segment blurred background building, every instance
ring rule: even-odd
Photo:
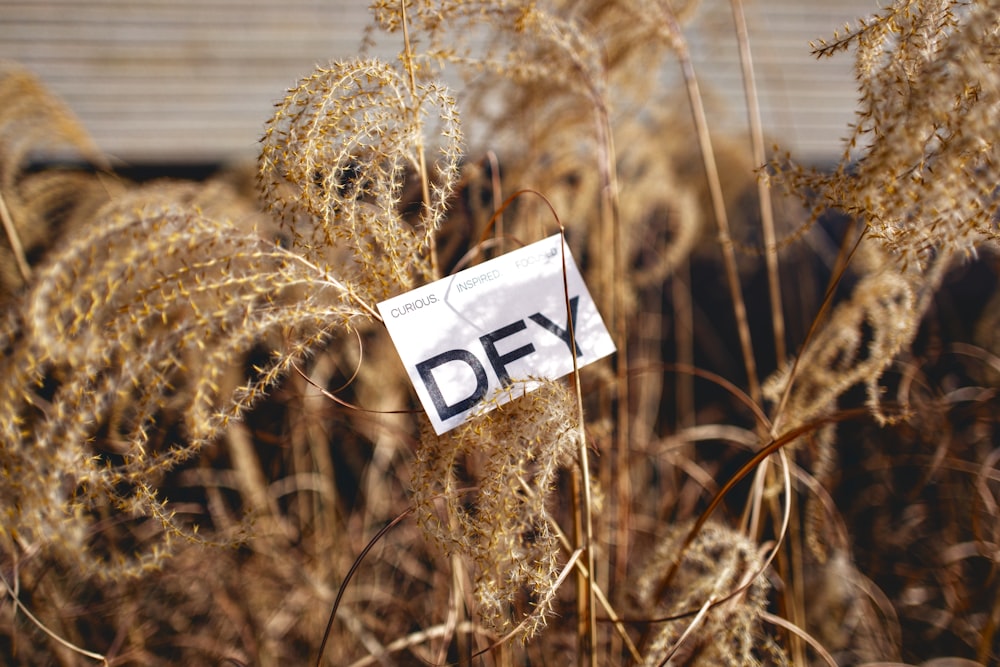
[[[366,0],[27,0],[0,0],[0,59],[19,60],[71,106],[103,150],[124,165],[150,164],[173,165],[215,164],[252,158],[273,104],[317,63],[357,56],[370,18]],[[818,62],[810,53],[810,43],[877,9],[875,0],[844,0],[834,3],[811,0],[745,0],[764,123],[769,134],[806,161],[835,161],[855,105],[856,95],[849,54]],[[712,122],[722,131],[738,130],[745,125],[745,106],[729,3],[725,0],[705,0],[689,35],[705,94],[715,101]],[[378,54],[392,59],[399,48],[384,38]]]

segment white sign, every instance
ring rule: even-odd
[[[377,304],[382,318],[437,434],[441,434],[461,424],[479,409],[489,409],[481,403],[515,381],[531,378],[559,378],[573,371],[572,343],[563,278],[563,259],[559,247],[564,248],[569,307],[574,325],[577,362],[580,367],[613,353],[616,349],[567,247],[558,234]],[[522,394],[520,381],[510,392],[503,392],[499,402],[506,402]]]

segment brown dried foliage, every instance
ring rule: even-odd
[[[231,175],[202,182],[130,183],[112,172],[71,113],[28,73],[7,64],[0,74],[0,191],[5,243],[0,243],[0,651],[13,664],[549,664],[575,654],[578,664],[860,664],[871,661],[998,660],[998,462],[996,392],[999,370],[995,307],[997,217],[995,119],[1000,111],[1000,2],[899,1],[814,47],[819,58],[853,51],[861,104],[841,161],[834,169],[808,169],[783,156],[756,166],[736,141],[704,135],[706,116],[686,68],[688,101],[661,81],[664,68],[687,67],[685,38],[712,7],[666,2],[444,2],[374,3],[372,32],[402,44],[398,64],[368,58],[324,64],[291,87],[265,127],[255,178]],[[416,286],[485,250],[536,239],[555,229],[555,210],[620,347],[619,359],[583,369],[578,392],[554,381],[439,438],[423,422],[373,307],[376,301]],[[783,242],[762,245],[755,173],[761,167],[810,210],[772,190]],[[780,263],[784,309],[773,315],[759,282]],[[459,110],[490,129],[465,159]],[[469,98],[457,98],[435,78],[452,67],[469,76]],[[794,357],[778,359],[766,340],[778,317]],[[499,218],[492,216],[506,195],[524,187],[545,196],[517,198]],[[762,405],[755,404],[756,368],[762,371]]]

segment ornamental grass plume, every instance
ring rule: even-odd
[[[655,622],[653,632],[643,654],[643,665],[656,666],[667,664],[744,666],[787,665],[787,658],[763,628],[762,616],[766,610],[770,586],[757,545],[735,530],[717,523],[708,523],[699,530],[691,543],[685,546],[685,539],[690,530],[687,524],[673,525],[656,546],[648,561],[637,575],[637,601],[646,617],[669,620]],[[677,572],[666,586],[663,578],[675,565]]]
[[[4,344],[3,436],[8,444],[3,453],[5,512],[5,552],[21,548],[54,549],[84,573],[116,576],[156,565],[175,537],[195,534],[179,525],[156,491],[157,479],[216,439],[297,361],[327,338],[331,329],[368,318],[341,282],[324,275],[298,257],[222,218],[207,218],[195,204],[196,188],[153,185],[112,202],[95,213],[100,228],[86,227],[69,236],[42,264],[18,308],[10,309]],[[86,544],[95,538],[84,518],[114,508],[126,516],[151,518],[163,524],[163,543],[144,548],[139,556],[118,552],[109,560],[89,551]],[[238,362],[261,343],[271,347],[267,360],[242,372]],[[179,432],[164,431],[165,423],[176,423]],[[100,432],[100,448],[89,445]]]
[[[349,331],[374,317],[369,299],[400,290],[429,275],[430,242],[443,213],[457,161],[458,122],[441,87],[421,88],[423,104],[440,104],[444,133],[450,140],[437,163],[439,177],[413,229],[395,212],[405,168],[414,166],[413,139],[421,127],[421,109],[406,105],[399,75],[377,62],[323,68],[288,96],[269,125],[260,160],[262,197],[292,234],[291,248],[282,247],[254,226],[254,210],[225,188],[160,182],[127,189],[78,220],[35,269],[24,292],[8,306],[0,333],[3,379],[0,408],[3,415],[2,492],[5,502],[2,551],[10,558],[19,549],[40,550],[66,560],[85,575],[136,575],[160,562],[179,537],[196,540],[197,527],[181,525],[155,488],[167,473],[214,442],[296,364],[323,345],[335,331]],[[87,548],[98,539],[92,518],[112,509],[138,521],[149,519],[160,525],[162,537],[132,552],[114,550],[102,555]],[[6,174],[10,174],[26,152],[13,129],[26,122],[14,110],[5,114]],[[328,258],[335,243],[347,261],[347,267]],[[309,84],[338,76],[344,87]],[[14,177],[8,176],[8,188],[18,194]],[[318,118],[318,130],[305,127]]]
[[[863,382],[867,390],[869,405],[875,414],[881,414],[880,406],[881,392],[877,382],[886,366],[912,341],[919,321],[920,310],[910,282],[893,267],[864,277],[855,288],[850,299],[837,307],[828,321],[797,360],[797,365],[804,370],[796,376],[795,387],[784,407],[784,414],[790,415],[782,426],[792,428],[830,410],[836,403],[836,399],[853,386]],[[764,396],[777,403],[786,389],[791,367],[787,365],[783,371],[773,374],[764,387]]]
[[[579,436],[575,397],[562,381],[531,381],[539,386],[514,402],[497,405],[493,411],[483,412],[445,435],[437,436],[428,426],[423,429],[412,472],[413,496],[419,524],[426,534],[447,553],[465,556],[475,569],[475,597],[478,616],[487,627],[502,634],[516,625],[520,638],[527,640],[543,628],[553,606],[560,548],[548,508],[559,470],[572,461]],[[514,392],[522,382],[515,382],[498,392]]]
[[[40,257],[52,239],[58,236],[74,209],[84,209],[87,199],[99,203],[107,196],[101,184],[86,167],[106,167],[105,159],[71,110],[32,74],[15,63],[0,61],[0,98],[5,102],[0,107],[0,221],[6,243],[0,244],[0,304],[24,287],[31,274],[30,258]],[[58,169],[38,169],[47,161],[71,165]]]
[[[818,413],[817,406],[858,382],[866,384],[872,413],[884,421],[878,381],[893,359],[913,341],[918,325],[950,266],[998,243],[997,220],[1000,204],[996,196],[997,168],[1000,148],[992,138],[1000,109],[998,3],[991,0],[979,2],[898,0],[872,17],[813,45],[818,58],[856,47],[855,68],[860,94],[857,118],[840,164],[831,172],[804,170],[774,162],[777,175],[799,192],[815,196],[816,210],[839,209],[864,224],[862,244],[876,243],[879,261],[861,263],[858,268],[875,267],[872,276],[861,281],[849,303],[838,306],[829,325],[808,344],[790,379],[779,374],[772,381],[772,398],[778,398],[783,417],[800,424]],[[816,392],[826,395],[813,402]]]
[[[423,160],[413,153],[413,139],[426,120],[390,84],[402,81],[389,67],[373,61],[321,69],[311,80],[319,80],[338,69],[381,80],[357,94],[348,89],[301,86],[285,102],[302,117],[320,116],[329,140],[345,142],[346,151],[322,150],[323,136],[301,132],[322,146],[298,144],[299,129],[278,110],[263,146],[259,172],[265,208],[279,214],[276,221],[223,181],[132,184],[109,172],[65,107],[19,69],[0,80],[0,86],[20,91],[0,117],[3,210],[9,250],[24,263],[17,275],[4,273],[0,371],[0,498],[0,565],[5,591],[17,604],[5,607],[5,628],[30,617],[29,635],[47,636],[68,655],[103,657],[72,644],[88,644],[87,622],[66,623],[55,601],[71,595],[121,596],[125,580],[140,590],[167,584],[191,614],[217,614],[180,574],[198,547],[245,544],[249,523],[238,521],[241,513],[288,534],[291,524],[264,479],[248,427],[240,423],[255,406],[275,401],[271,393],[337,336],[356,332],[375,318],[372,298],[402,290],[431,274],[432,236],[444,213],[458,159],[460,131],[444,88],[421,87],[422,102],[441,106],[436,119],[450,139],[432,164],[436,178],[415,221],[396,213],[404,176]],[[130,650],[150,664],[175,653],[145,631],[130,632]],[[253,571],[268,562],[273,576],[286,569],[266,548],[252,558],[232,557],[233,565]],[[229,459],[232,470],[197,476],[197,458],[207,452],[212,460]],[[247,655],[211,641],[182,655]],[[384,143],[366,144],[377,129],[365,122],[375,108],[381,113]],[[228,480],[246,494],[231,504],[213,485]],[[282,654],[269,631],[257,649]],[[302,172],[280,158],[300,150]],[[44,222],[45,239],[33,237],[32,221]],[[231,624],[216,618],[204,626],[231,631]],[[209,587],[221,590],[233,582],[223,576]],[[74,154],[80,158],[65,170],[57,165]],[[259,548],[278,536],[257,534]],[[178,503],[176,496],[206,499],[198,503]],[[279,130],[286,132],[284,148],[274,145]],[[56,167],[42,162],[51,148]],[[405,251],[387,259],[383,248]],[[162,619],[148,617],[148,628],[158,627]],[[37,607],[34,616],[18,596]]]
[[[439,83],[411,83],[400,70],[377,60],[358,60],[321,67],[290,90],[267,125],[261,148],[258,183],[266,206],[292,235],[292,246],[317,265],[345,272],[368,302],[385,299],[435,277],[433,245],[457,179],[462,136],[454,99]],[[423,202],[414,220],[405,220],[399,206],[407,174],[417,174],[424,186]],[[425,133],[440,138],[432,173],[428,174],[423,151]],[[349,251],[347,261],[328,256],[332,248]]]
[[[997,242],[996,215],[1000,205],[995,196],[998,147],[992,139],[1000,100],[996,69],[1000,64],[997,21],[1000,4],[992,0],[976,2],[899,0],[859,25],[814,46],[818,58],[856,45],[855,69],[860,91],[860,104],[844,158],[838,168],[829,176],[811,175],[809,185],[817,189],[821,201],[864,219],[868,232],[897,260],[900,270],[926,273],[933,264],[975,252],[977,245]]]

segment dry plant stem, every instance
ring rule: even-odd
[[[640,662],[641,656],[631,637],[629,636],[619,615],[612,606],[601,588],[595,582],[594,587],[595,596],[635,661]],[[549,524],[565,552],[571,556],[576,553],[562,528],[553,518],[548,517]],[[576,566],[582,576],[590,578],[590,574],[585,565],[577,559]],[[520,480],[521,487],[526,494],[532,495],[536,492],[522,480]]]
[[[421,644],[433,639],[444,638],[456,630],[462,635],[469,634],[482,629],[467,621],[462,623],[456,628],[450,627],[447,623],[416,632],[400,638],[385,646],[380,654],[367,656],[350,664],[350,667],[365,667],[380,663],[385,664],[385,659],[390,655]]]
[[[664,6],[664,17],[672,38],[672,44],[680,65],[696,131],[700,151],[710,192],[728,284],[738,331],[746,373],[749,393],[753,401],[759,404],[761,400],[761,391],[745,305],[721,185],[702,97],[691,57],[680,26],[672,10]]]
[[[685,258],[679,264],[672,277],[671,294],[674,313],[676,348],[676,357],[680,367],[694,367],[694,318],[691,285],[690,263]],[[677,428],[679,430],[696,426],[696,413],[694,395],[694,376],[688,373],[676,373],[676,392]]]
[[[754,481],[751,488],[751,501],[745,509],[743,523],[746,535],[755,536],[759,534],[764,491],[767,483],[767,476],[769,469],[768,460],[764,460],[756,471]]]
[[[582,597],[584,605],[585,637],[581,638],[585,651],[581,654],[579,662],[582,666],[589,663],[592,667],[597,666],[597,630],[594,585],[594,581],[593,526],[591,506],[589,463],[586,440],[583,433],[583,425],[581,421],[580,434],[578,441],[578,454],[582,472],[581,476],[583,524],[583,537],[584,553],[587,563],[588,575],[583,577],[584,584]]]
[[[783,448],[776,450],[782,466],[782,477],[785,500],[785,505],[781,514],[780,529],[775,540],[775,548],[764,562],[759,574],[763,574],[780,551],[782,545],[785,541],[792,525],[792,516],[795,497],[792,492],[792,482],[791,478],[792,464]]]
[[[603,103],[595,105],[597,115],[598,145],[603,155],[601,161],[602,203],[604,226],[612,235],[613,316],[617,350],[615,367],[616,375],[615,467],[615,502],[613,516],[615,520],[615,555],[613,566],[607,574],[609,589],[615,589],[618,582],[626,579],[629,550],[628,540],[630,527],[631,489],[629,469],[631,411],[628,370],[629,348],[629,331],[626,306],[628,282],[625,246],[621,238],[619,188],[613,135],[607,107]],[[583,416],[581,407],[581,432],[583,427]]]
[[[637,647],[625,628],[624,624],[601,588],[595,585],[594,590],[596,599],[601,605],[633,659],[637,662],[641,662],[641,656]],[[567,553],[572,553],[570,543],[561,529],[555,522],[550,522],[557,536]],[[581,563],[577,560],[576,564],[582,575],[589,578],[590,574]]]
[[[696,519],[681,546],[681,553],[689,547],[698,533],[732,489],[771,455],[803,436],[816,430],[826,424],[839,422],[870,415],[868,407],[863,407],[843,411],[820,417],[800,425],[777,437],[772,439],[752,456],[738,471],[731,476],[712,498],[708,505]],[[682,559],[676,558],[660,586],[661,594],[668,588],[680,565]]]
[[[334,288],[339,292],[347,296],[377,322],[382,322],[381,316],[376,309],[359,296],[355,290],[349,285],[334,277],[330,273],[309,260],[294,253],[286,253],[282,256],[287,256],[287,259],[298,262],[309,268],[321,277],[320,284],[325,284]],[[267,243],[262,238],[261,243]]]
[[[820,322],[824,319],[832,304],[834,294],[838,285],[846,272],[846,268],[865,236],[864,228],[852,245],[849,241],[854,234],[857,224],[855,219],[851,218],[845,231],[840,250],[819,310],[813,319],[802,346],[803,353],[819,328]],[[791,395],[800,360],[804,356],[801,351],[794,359],[784,391],[771,417],[772,423],[771,436],[776,438],[782,425],[784,410]]]
[[[582,497],[582,472],[575,467],[570,470],[571,500],[571,508],[573,520],[572,529],[573,543],[578,551],[585,555],[587,550],[582,546],[585,542],[584,511],[581,506],[583,502]],[[584,667],[586,653],[587,617],[586,592],[588,584],[590,569],[585,576],[582,570],[577,570],[576,583],[576,616],[578,655],[578,666]]]
[[[570,302],[565,252],[561,253],[563,288],[573,365],[572,375],[577,402],[578,418],[578,451],[577,455],[579,468],[571,468],[571,495],[574,541],[586,560],[586,576],[582,570],[577,570],[577,598],[579,654],[578,660],[581,667],[589,663],[593,667],[597,665],[597,625],[595,601],[595,583],[591,575],[594,571],[592,497],[582,392],[576,348],[575,329]],[[491,222],[483,233],[483,240],[498,217],[511,203],[524,194],[538,195],[558,223],[562,242],[560,248],[565,248],[565,228],[548,199],[536,191],[524,189],[511,194],[494,213]]]
[[[620,236],[620,205],[615,150],[605,87],[596,82],[575,54],[571,54],[574,66],[580,76],[594,109],[600,192],[602,246],[611,249],[610,263],[598,256],[598,265],[610,268],[600,272],[603,287],[610,288],[617,350],[615,394],[616,408],[615,431],[615,465],[616,485],[611,515],[616,519],[616,549],[613,568],[627,562],[627,532],[630,497],[628,474],[628,458],[630,414],[628,390],[628,330],[625,309],[626,298],[625,249]],[[580,665],[584,665],[585,654],[589,654],[591,667],[597,667],[597,630],[593,588],[596,571],[594,567],[589,468],[586,453],[585,425],[576,356],[574,352],[574,372],[580,404],[580,460],[583,475],[587,565],[590,576],[586,578],[587,602],[587,628],[581,619],[580,630],[588,636],[587,651],[581,650]],[[613,587],[617,572],[613,569],[608,573]],[[567,290],[567,314],[569,314],[569,299]]]
[[[458,554],[453,554],[450,558],[452,569],[452,585],[451,604],[445,626],[447,630],[444,641],[437,658],[437,663],[443,663],[445,660],[450,637],[454,636],[459,667],[471,664],[471,645],[467,638],[467,634],[459,630],[460,627],[468,624],[465,612],[465,584],[464,565]]]
[[[588,576],[583,577],[581,603],[581,630],[585,631],[585,637],[581,637],[581,648],[586,648],[579,656],[579,663],[583,666],[588,655],[591,667],[597,666],[597,630],[594,585],[593,525],[591,487],[583,402],[576,346],[575,327],[570,302],[565,250],[565,229],[560,227],[563,287],[568,327],[570,334],[570,347],[573,363],[573,378],[578,410],[578,453],[582,499],[582,507],[578,506],[581,515],[578,520],[583,531],[581,547],[585,558]]]
[[[341,585],[336,596],[326,628],[319,649],[316,662],[316,667],[322,666],[324,652],[331,635],[338,608],[349,583],[359,568],[362,561],[381,538],[413,512],[412,505],[379,530],[363,549],[350,568]]]
[[[778,366],[783,363],[787,355],[777,250],[777,244],[769,183],[766,171],[761,171],[757,183],[765,256],[776,358]],[[761,117],[748,31],[742,0],[730,0],[737,36],[748,115],[748,121],[751,137],[753,164],[758,168],[765,164],[765,152]]]
[[[802,588],[804,581],[802,572],[801,545],[797,521],[789,523],[790,516],[798,514],[797,497],[792,495],[789,490],[786,494],[786,501],[783,511],[782,536],[788,535],[788,539],[780,539],[771,558],[777,557],[779,575],[783,581],[788,582],[783,591],[784,614],[792,617],[792,623],[801,623],[805,616],[805,596]],[[752,501],[748,509],[750,516],[747,533],[750,537],[760,535],[765,492],[773,478],[773,469],[769,464],[769,459],[764,459],[756,471],[752,488]],[[793,655],[793,664],[806,664],[803,643],[793,634],[790,638],[791,651]],[[786,489],[790,489],[790,483],[788,469],[790,465],[784,451],[780,450],[786,477]],[[772,505],[773,511],[777,513],[778,509],[776,499]],[[782,547],[787,544],[787,551]]]
[[[993,609],[987,622],[986,627],[983,631],[977,650],[977,658],[981,663],[985,664],[992,651],[993,641],[1000,618],[1000,596],[997,596],[994,601]]]
[[[405,68],[408,74],[411,95],[415,101],[417,97],[417,87],[415,75],[415,67],[409,34],[408,21],[406,9],[406,0],[399,0],[402,23],[402,27],[404,42],[404,52],[403,59]],[[418,168],[421,184],[422,200],[425,207],[429,207],[431,201],[429,185],[429,178],[424,147],[421,133],[416,133],[416,139],[418,143],[416,150],[419,162]],[[438,263],[436,242],[432,239],[429,244],[429,248],[432,274],[434,278],[440,278],[440,271]],[[414,114],[419,114],[419,106],[415,104],[413,110]],[[419,123],[420,118],[414,118],[415,123]]]
[[[785,505],[781,512],[780,524],[780,531],[777,537],[775,547],[770,556],[765,560],[764,569],[781,553],[781,546],[790,529],[795,497],[791,490],[791,464],[784,449],[779,449],[777,453],[781,461],[783,474],[783,487],[785,491]],[[748,536],[755,537],[760,529],[758,524],[761,507],[764,501],[764,492],[767,479],[772,476],[773,469],[770,465],[770,459],[764,457],[756,470],[752,493],[750,525],[745,532]]]
[[[104,655],[81,648],[59,636],[43,624],[40,620],[36,618],[20,600],[15,591],[10,585],[2,574],[0,574],[0,583],[4,585],[5,594],[10,597],[15,607],[22,612],[31,622],[48,636],[60,645],[76,653],[100,662],[105,665],[110,664]]]
[[[25,283],[29,282],[31,275],[31,270],[26,258],[25,252],[5,201],[4,197],[0,193],[0,218],[19,272]]]
[[[797,520],[793,523],[787,543],[787,564],[781,563],[781,571],[790,573],[785,578],[789,583],[785,592],[787,616],[790,623],[800,626],[804,625],[806,621],[806,613],[807,595],[805,589],[805,569],[803,555],[803,546],[804,540],[801,534],[799,519],[800,511],[798,503],[789,500]],[[807,664],[804,643],[798,634],[793,632],[789,638],[793,664]]]
[[[468,572],[465,562],[459,553],[452,553],[449,559],[451,566],[451,605],[448,616],[448,622],[451,627],[469,622],[469,610],[474,604],[468,597]],[[459,632],[455,637],[458,666],[463,667],[472,664],[472,657],[473,651],[472,638],[463,632]],[[448,640],[443,642],[437,661],[438,664],[445,664],[451,636],[449,633]],[[448,517],[453,532],[457,533],[459,529],[454,514]]]
[[[822,644],[809,634],[796,625],[779,616],[770,613],[766,611],[761,611],[761,618],[773,624],[786,630],[793,635],[809,644],[824,661],[832,667],[838,667],[837,662],[822,645]],[[793,663],[796,664],[806,664],[804,663]]]
[[[671,650],[668,651],[661,662],[659,663],[659,667],[665,667],[691,634],[695,631],[702,622],[708,613],[717,602],[716,598],[710,596],[701,607],[691,622],[677,640]]]
[[[796,497],[790,493],[789,463],[784,450],[779,450],[785,467],[786,485],[786,501],[783,513],[781,538],[768,562],[777,558],[779,572],[782,580],[788,582],[783,595],[786,614],[790,613],[794,617],[792,622],[797,622],[804,617],[804,598],[801,587],[803,580],[800,568],[795,566],[801,564],[800,540],[796,538],[798,533],[797,522],[789,523],[793,512],[797,514]],[[750,519],[747,534],[751,536],[760,534],[765,491],[773,475],[773,470],[769,464],[769,459],[764,459],[756,470],[752,490],[752,501],[749,508]],[[793,664],[806,664],[802,645],[798,638],[792,635]],[[785,534],[790,534],[793,539],[784,539]],[[782,548],[787,543],[790,554]]]
[[[491,172],[491,186],[493,202],[494,207],[498,207],[503,200],[502,193],[502,187],[500,173],[499,159],[494,151],[490,150],[487,154]],[[494,235],[498,242],[497,255],[503,254],[504,224],[502,210],[496,214],[494,221]]]

